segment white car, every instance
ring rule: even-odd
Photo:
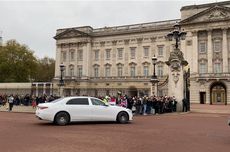
[[[53,101],[49,103],[43,103],[38,105],[36,111],[36,115],[39,119],[43,120],[47,120],[55,123],[59,125],[65,125],[69,123],[69,122],[82,121],[116,121],[123,124],[128,122],[128,121],[132,120],[133,115],[132,114],[132,110],[117,106],[113,106],[106,104],[99,99],[98,98],[82,96],[78,96],[74,97],[67,97],[58,99]]]

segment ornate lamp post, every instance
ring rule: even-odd
[[[176,40],[175,49],[178,49],[179,44],[178,44],[180,40],[184,40],[187,33],[182,31],[181,33],[181,28],[179,24],[180,23],[176,23],[174,26],[174,30],[167,35],[167,37],[171,42],[173,39],[174,38]]]
[[[65,69],[65,66],[62,62],[60,65],[60,79],[59,83],[60,89],[60,95],[62,98],[63,94],[63,90],[64,82],[63,77],[63,73]]]
[[[154,90],[156,97],[158,95],[157,92],[158,92],[157,88],[157,84],[159,81],[156,75],[155,68],[157,60],[157,56],[156,58],[154,54],[154,57],[152,57],[153,69],[153,74],[150,80],[151,84],[152,82],[152,87],[155,86],[155,90]],[[152,94],[153,90],[154,89],[151,89],[151,95],[154,95]]]
[[[174,38],[176,42],[175,44],[175,48],[174,50],[170,52],[170,55],[168,61],[164,62],[169,66],[169,75],[168,88],[168,92],[169,96],[175,96],[175,97],[177,101],[177,111],[182,111],[182,100],[186,97],[184,91],[185,93],[185,79],[183,71],[184,67],[188,65],[188,62],[184,59],[183,54],[183,53],[179,48],[179,44],[180,40],[184,40],[186,35],[186,32],[181,31],[181,27],[180,27],[179,23],[178,23],[174,25],[174,30],[168,34],[167,33],[167,37],[171,42]]]

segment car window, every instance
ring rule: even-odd
[[[99,105],[104,106],[105,105],[104,102],[103,102],[100,100],[95,98],[91,98],[92,104],[95,105]]]
[[[71,99],[65,104],[70,105],[89,105],[88,98],[77,98],[73,99]]]
[[[56,99],[50,102],[52,103],[56,103],[62,100],[64,98],[60,98]]]

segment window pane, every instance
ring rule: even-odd
[[[144,66],[144,76],[149,76],[149,70],[148,66]]]
[[[106,67],[105,70],[105,77],[109,77],[110,75],[110,67]]]
[[[206,73],[207,70],[206,63],[200,63],[200,65],[199,69],[200,73]]]
[[[214,66],[214,73],[221,73],[222,71],[221,63],[215,63]]]
[[[214,46],[214,52],[220,52],[221,50],[221,41],[214,41],[213,46],[214,44],[213,48]]]
[[[88,98],[78,98],[74,99],[71,99],[65,104],[70,105],[89,105]]]
[[[130,71],[131,70],[130,72],[131,76],[131,77],[135,77],[135,67],[131,67]]]
[[[163,46],[158,46],[158,56],[163,56]]]
[[[206,43],[204,42],[200,42],[199,45],[199,52],[201,53],[205,53],[206,51]]]
[[[99,99],[91,98],[91,101],[93,105],[99,105],[104,106],[105,104],[100,100]]]
[[[81,61],[83,60],[83,50],[78,50],[78,60]]]
[[[118,59],[122,59],[123,57],[123,49],[118,49]]]
[[[122,72],[122,66],[118,66],[118,76],[121,77],[122,75],[123,70]]]
[[[130,48],[131,58],[131,59],[135,59],[136,48]]]
[[[97,77],[98,77],[98,67],[95,67],[94,70],[94,76]]]
[[[108,48],[106,51],[106,60],[110,60],[110,52],[111,52]]]
[[[148,57],[149,55],[149,47],[144,47],[144,57]]]
[[[95,50],[95,61],[98,61],[99,59],[99,50]]]

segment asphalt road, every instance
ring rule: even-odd
[[[56,126],[50,123],[39,120],[35,118],[34,114],[20,113],[0,112],[0,151],[3,152],[226,152],[230,151],[230,126],[227,125],[227,120],[229,116],[225,114],[201,114],[197,113],[175,114],[171,114],[152,116],[136,116],[132,123],[123,125],[114,123],[74,123],[67,126]]]

